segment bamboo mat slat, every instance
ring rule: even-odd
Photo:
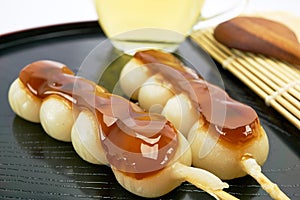
[[[273,107],[275,109],[300,130],[300,71],[297,67],[285,62],[263,56],[263,55],[244,52],[234,49],[228,48],[217,41],[215,39],[213,35],[213,29],[207,29],[192,33],[191,38],[204,49],[218,62],[223,66],[223,68],[229,71],[237,77],[259,96],[264,99],[266,104]]]

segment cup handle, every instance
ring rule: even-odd
[[[193,26],[192,31],[194,32],[198,30],[214,26],[218,24],[233,18],[237,16],[242,13],[248,3],[248,0],[240,0],[237,5],[235,5],[222,12],[212,16],[208,17],[206,17],[200,16],[199,21]]]

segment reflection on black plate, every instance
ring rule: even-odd
[[[57,60],[66,64],[76,72],[80,69],[80,74],[98,81],[110,90],[114,89],[120,67],[119,63],[127,62],[128,57],[124,56],[116,60],[107,61],[108,56],[120,53],[108,47],[101,50],[101,56],[94,57],[90,64],[100,70],[102,75],[96,74],[92,77],[93,69],[87,75],[83,67],[88,65],[83,60],[99,43],[105,41],[104,37],[96,22],[51,27],[13,34],[1,38],[0,49],[0,78],[1,82],[0,89],[0,189],[0,199],[130,199],[140,199],[123,189],[116,181],[109,167],[93,165],[85,162],[78,157],[73,149],[71,144],[57,141],[46,135],[40,125],[28,122],[18,117],[10,110],[7,100],[7,92],[10,84],[17,76],[22,67],[36,60],[45,59]],[[299,131],[271,108],[265,106],[263,101],[254,94],[233,76],[226,71],[218,68],[221,73],[225,88],[232,97],[251,106],[256,110],[269,137],[270,145],[270,152],[269,157],[263,168],[264,173],[275,182],[293,199],[298,199],[300,195],[299,191],[300,163],[299,159],[300,147]],[[211,82],[221,85],[216,68],[213,68],[209,57],[199,48],[190,41],[186,41],[176,54],[193,67],[201,67],[201,75]],[[251,177],[247,176],[236,180],[228,181],[230,187],[227,191],[242,199],[271,199]],[[162,197],[162,199],[212,199],[210,196],[188,183],[184,183],[172,192]],[[108,63],[112,65],[107,69]]]

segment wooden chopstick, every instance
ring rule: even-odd
[[[196,32],[191,35],[192,39],[203,48],[218,62],[226,69],[228,70],[236,76],[258,95],[266,101],[266,104],[271,106],[286,118],[300,130],[300,70],[290,64],[266,57],[262,55],[250,53],[246,53],[241,51],[228,48],[214,39],[213,32],[213,28]]]

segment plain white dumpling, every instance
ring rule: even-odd
[[[72,107],[72,103],[62,97],[55,95],[51,95],[43,100],[40,111],[40,118],[41,124],[47,134],[56,139],[61,141],[70,142],[71,140],[71,130],[76,118],[77,118],[78,113],[75,108],[74,110]]]
[[[150,76],[149,69],[145,66],[143,66],[143,63],[138,60],[134,58],[132,58],[123,68],[120,75],[120,79],[119,79],[121,87],[123,91],[128,97],[132,99],[137,100],[138,97],[138,93],[141,86]]]
[[[161,113],[162,110],[166,103],[174,94],[173,90],[172,92],[172,87],[169,83],[164,81],[164,78],[159,74],[157,74],[152,76],[144,82],[139,91],[138,100],[140,106],[150,112]]]
[[[24,85],[18,77],[11,85],[9,89],[8,96],[9,103],[12,109],[16,114],[25,119],[29,121],[38,123],[40,122],[40,118],[39,114],[42,101],[37,97],[30,93],[26,87]]]
[[[182,93],[174,96],[168,100],[162,112],[162,116],[163,114],[168,120],[172,122],[177,129],[186,137],[190,129],[195,122],[195,121],[199,119],[199,114],[192,104],[187,95],[186,95]]]
[[[72,139],[72,144],[75,150],[80,157],[84,160],[91,163],[96,164],[108,164],[108,162],[105,155],[105,152],[102,146],[100,138],[100,131],[101,131],[96,118],[94,114],[90,111],[86,110],[82,110],[79,114],[73,126],[72,131],[71,137]]]

